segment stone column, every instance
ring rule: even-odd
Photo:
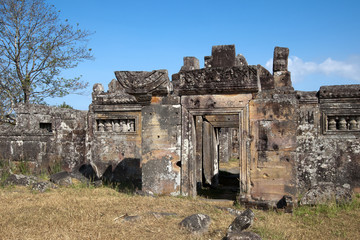
[[[291,79],[291,75],[289,71],[288,70],[288,63],[289,49],[287,48],[279,47],[275,47],[274,51],[273,64],[273,68],[274,82],[275,88],[286,87],[292,87]]]

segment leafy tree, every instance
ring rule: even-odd
[[[60,77],[61,70],[77,67],[78,63],[92,58],[91,49],[86,48],[86,44],[91,33],[80,29],[78,25],[74,26],[69,24],[67,20],[61,21],[55,7],[47,4],[45,0],[0,0],[0,111],[1,117],[11,114],[13,108],[16,103],[44,103],[44,98],[49,97],[61,97],[71,93],[79,93],[79,91],[87,87],[88,83],[81,81],[79,77],[68,79]]]
[[[74,108],[70,105],[69,105],[65,102],[61,103],[63,104],[58,105],[58,107],[63,108],[73,109]]]

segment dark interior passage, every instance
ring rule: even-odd
[[[239,190],[239,174],[240,170],[239,165],[239,151],[238,120],[237,115],[207,115],[196,118],[196,135],[197,144],[196,153],[198,166],[197,189],[199,195],[210,198],[217,199],[224,199],[235,200]],[[199,176],[201,173],[201,180]]]

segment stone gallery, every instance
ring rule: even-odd
[[[170,82],[167,70],[141,71],[115,71],[116,78],[110,82],[106,93],[102,84],[94,84],[89,112],[36,105],[18,105],[16,111],[16,126],[0,126],[0,158],[16,161],[27,160],[36,172],[58,162],[67,172],[78,166],[90,166],[97,177],[113,182],[129,183],[141,190],[161,194],[197,196],[206,188],[215,191],[223,186],[221,166],[227,162],[236,160],[237,200],[248,202],[261,202],[276,203],[286,195],[296,199],[316,186],[341,187],[360,193],[360,85],[322,86],[319,91],[307,92],[293,90],[288,64],[289,48],[274,47],[273,74],[260,65],[248,65],[244,56],[236,54],[234,45],[213,46],[211,56],[205,56],[205,68],[200,68],[198,59],[194,57],[184,57],[184,64],[178,73],[174,74]]]

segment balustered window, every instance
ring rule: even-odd
[[[103,132],[122,133],[135,133],[136,129],[136,119],[127,118],[125,119],[100,119],[96,120],[96,131],[99,132]]]
[[[324,115],[325,120],[325,129],[324,127],[325,132],[343,132],[360,131],[360,115],[358,116],[353,116],[339,115],[341,116],[335,115]]]

